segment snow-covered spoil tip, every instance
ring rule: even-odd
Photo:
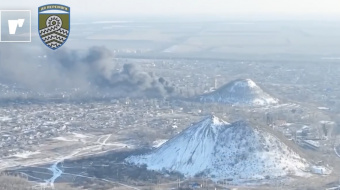
[[[277,104],[279,100],[272,97],[261,89],[255,82],[250,79],[238,79],[233,81],[210,93],[204,94],[199,97],[199,101],[204,102],[217,102],[229,104],[248,105],[264,105]]]
[[[128,157],[125,161],[138,165],[146,164],[148,169],[163,171],[177,171],[189,177],[202,176],[209,177],[215,181],[228,179],[237,182],[251,180],[271,179],[288,175],[305,176],[305,172],[308,167],[308,163],[290,148],[274,136],[269,133],[256,128],[251,127],[248,123],[241,121],[232,123],[228,123],[214,116],[209,116],[203,120],[189,127],[173,138],[169,140],[157,149],[148,154]]]

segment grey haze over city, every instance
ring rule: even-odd
[[[241,0],[104,0],[96,1],[38,0],[34,1],[14,0],[1,2],[0,77],[0,189],[9,190],[53,189],[62,190],[100,189],[104,190],[119,189],[149,190],[154,189],[190,190],[197,189],[245,189],[340,190],[340,52],[340,1],[336,0]],[[50,8],[39,9],[44,15],[38,13],[38,7],[54,3],[70,7],[70,24],[66,15],[59,15],[55,10],[41,11]],[[17,24],[16,33],[11,35],[8,19]],[[28,42],[4,42],[9,39],[29,39]]]

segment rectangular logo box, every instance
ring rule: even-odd
[[[31,42],[32,35],[31,32],[31,10],[0,10],[0,42],[5,42],[10,43]]]

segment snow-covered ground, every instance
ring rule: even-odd
[[[157,148],[164,144],[166,141],[167,143],[167,139],[159,139],[153,142],[153,146],[151,147],[156,148]]]
[[[39,146],[39,150],[33,152],[29,151],[13,154],[3,158],[0,162],[0,170],[16,167],[22,167],[36,165],[40,165],[53,162],[59,162],[65,159],[73,158],[104,153],[108,151],[121,149],[126,148],[135,148],[135,145],[130,143],[110,140],[111,134],[101,136],[97,137],[89,134],[72,133],[69,135],[58,137],[51,139],[50,144]],[[68,147],[73,145],[81,146],[79,148],[75,148],[69,149]],[[59,151],[55,151],[56,148]]]
[[[71,138],[61,137],[58,137],[54,138],[55,140],[66,141],[72,142],[76,142],[79,140],[77,139]]]
[[[32,151],[24,151],[26,152],[17,153],[11,156],[19,158],[26,158],[24,159],[28,158],[33,155],[40,154],[40,151],[30,152]]]
[[[229,124],[214,116],[209,117],[189,127],[178,135],[165,143],[157,149],[149,154],[129,157],[126,161],[137,165],[146,164],[148,169],[161,171],[165,169],[169,171],[177,171],[187,176],[192,176],[201,175],[209,177],[215,180],[231,179],[235,182],[282,177],[289,175],[304,176],[309,175],[303,171],[308,168],[309,164],[295,152],[277,138],[265,131],[252,127],[247,123],[242,121]]]
[[[71,133],[73,134],[75,138],[90,138],[91,136],[78,133]]]
[[[71,133],[73,134],[66,136],[62,136],[56,137],[53,139],[57,140],[69,142],[75,142],[79,141],[86,142],[86,139],[91,138],[91,136],[78,133]]]

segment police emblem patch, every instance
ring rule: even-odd
[[[46,5],[38,7],[38,23],[39,35],[45,45],[54,50],[60,47],[65,43],[68,38],[70,30],[70,9],[68,6],[56,4],[50,4]]]

